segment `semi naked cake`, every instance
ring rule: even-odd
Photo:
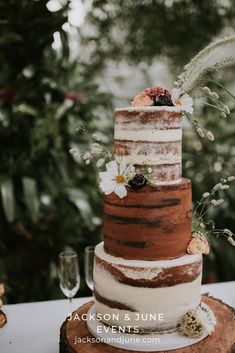
[[[225,117],[229,112],[229,108],[219,101],[218,94],[205,86],[201,88],[204,74],[218,66],[204,66],[206,56],[216,61],[219,50],[225,51],[224,58],[217,61],[223,66],[226,61],[226,51],[234,41],[233,36],[208,46],[186,65],[183,72],[177,79],[171,92],[161,87],[146,88],[136,96],[128,107],[115,110],[113,156],[102,142],[102,135],[93,134],[91,149],[82,152],[74,147],[70,151],[72,158],[79,163],[83,160],[88,165],[93,161],[101,170],[106,162],[106,170],[99,172],[100,181],[99,185],[104,194],[103,241],[95,247],[93,275],[93,299],[76,310],[64,322],[60,331],[60,353],[116,353],[122,353],[134,351],[151,352],[197,353],[206,352],[235,353],[235,310],[220,300],[204,294],[201,298],[202,256],[209,253],[208,237],[223,235],[231,245],[235,245],[234,233],[226,228],[218,230],[208,211],[224,202],[219,194],[229,188],[229,183],[235,180],[235,176],[224,177],[208,191],[203,193],[192,213],[192,199],[191,180],[182,177],[182,117],[193,113],[193,100],[188,93],[205,97],[205,103],[210,99],[217,102],[218,112]],[[215,136],[194,119],[193,124],[199,136],[213,142]]]
[[[128,313],[128,331],[144,333],[157,332],[170,332],[176,330],[182,317],[189,312],[197,309],[201,301],[202,253],[190,254],[186,251],[192,238],[192,215],[191,180],[181,177],[182,143],[182,100],[174,105],[168,91],[158,87],[146,90],[135,98],[131,107],[115,110],[114,141],[115,160],[107,164],[107,171],[99,174],[102,180],[100,185],[104,192],[104,209],[103,242],[96,246],[94,268],[94,292],[96,313],[101,317],[104,324],[122,328],[127,325],[126,317]],[[185,97],[188,103],[188,109],[191,109],[191,97]],[[161,312],[161,321],[157,315]],[[150,105],[151,101],[158,104]]]
[[[114,137],[114,157],[96,139],[92,145],[91,152],[85,152],[83,159],[97,158],[96,167],[102,167],[106,161],[106,170],[99,173],[100,187],[104,194],[103,241],[95,247],[93,278],[94,290],[94,300],[77,309],[61,326],[60,352],[79,352],[108,353],[128,351],[159,352],[170,350],[180,353],[182,347],[191,346],[187,352],[204,352],[204,342],[209,352],[214,352],[215,343],[223,330],[224,320],[221,314],[216,336],[211,335],[217,322],[213,311],[224,313],[229,311],[230,323],[226,338],[220,345],[219,352],[229,353],[235,336],[232,332],[233,328],[234,313],[216,300],[206,297],[201,298],[202,254],[209,254],[209,246],[206,236],[199,230],[192,230],[192,199],[191,180],[182,177],[181,167],[182,161],[182,119],[184,112],[193,113],[193,100],[187,93],[182,95],[174,88],[171,93],[160,86],[146,89],[135,97],[130,107],[115,110]],[[77,150],[69,151],[77,157]],[[85,316],[86,323],[79,319]],[[202,340],[210,334],[210,339]]]

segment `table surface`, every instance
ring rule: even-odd
[[[71,306],[68,300],[59,300],[39,302],[8,305],[4,306],[3,309],[7,316],[8,320],[7,325],[0,329],[0,353],[58,353],[59,349],[59,333],[61,325],[69,313],[88,301],[92,299],[91,297],[75,298]],[[231,282],[221,283],[206,285],[202,286],[202,293],[208,293],[211,295],[220,299],[231,306],[235,307],[235,281]]]

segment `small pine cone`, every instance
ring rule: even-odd
[[[172,99],[171,101],[171,96],[169,95],[160,95],[156,100],[155,104],[153,105],[160,106],[173,106]]]

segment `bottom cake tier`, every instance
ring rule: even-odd
[[[190,310],[196,309],[201,300],[202,255],[185,255],[179,258],[171,260],[151,261],[142,261],[128,260],[108,255],[104,250],[102,242],[95,248],[94,281],[94,293],[96,310],[96,314],[103,323],[120,328],[126,332],[142,333],[172,331],[176,328],[182,316]]]

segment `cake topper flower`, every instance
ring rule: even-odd
[[[131,105],[135,107],[138,106],[173,106],[170,93],[168,90],[158,86],[156,87],[146,88],[140,93],[135,97],[131,103]]]
[[[186,93],[181,96],[180,94],[180,90],[176,88],[173,89],[171,95],[168,90],[161,87],[154,87],[150,88],[146,88],[140,93],[135,97],[131,103],[131,105],[135,107],[140,106],[175,106],[188,113],[193,114],[193,99]]]
[[[153,104],[154,103],[152,99],[143,92],[141,92],[141,93],[134,97],[133,102],[132,100],[131,105],[135,107],[138,106],[152,106]]]
[[[202,233],[198,232],[199,233],[194,233],[192,234],[192,238],[190,242],[187,247],[187,252],[190,254],[198,254],[202,253],[203,254],[208,255],[210,250],[209,244],[206,238]]]
[[[161,96],[170,96],[170,92],[168,90],[158,86],[157,87],[145,88],[143,92],[146,95],[153,99],[155,98],[159,98]]]
[[[100,184],[99,184],[103,192],[107,195],[112,193],[113,192],[118,196],[121,198],[125,197],[127,194],[126,186],[127,186],[130,179],[133,178],[134,173],[135,169],[132,165],[127,165],[124,159],[122,159],[119,164],[117,160],[114,160],[106,164],[106,171],[104,172],[100,172],[99,175],[101,179]]]
[[[181,96],[180,94],[180,90],[176,88],[174,88],[172,89],[171,98],[172,102],[176,107],[180,107],[182,110],[191,114],[193,113],[193,99],[186,93]]]

